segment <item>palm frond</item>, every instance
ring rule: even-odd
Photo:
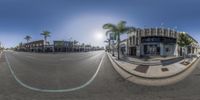
[[[123,34],[129,30],[127,30],[126,21],[121,21],[117,24],[117,28],[120,34]]]
[[[114,32],[112,30],[108,30],[107,32],[106,30],[106,36],[108,36],[112,33]]]
[[[120,29],[125,28],[126,24],[126,21],[121,21],[117,24],[117,28]]]
[[[126,23],[128,22],[124,21],[120,21],[117,26],[126,26]]]
[[[108,23],[103,25],[103,29],[107,29],[111,30],[116,29],[116,26],[114,24]]]
[[[33,37],[30,36],[28,35],[23,39],[29,40]]]
[[[51,32],[47,31],[44,31],[40,34],[43,35],[46,37],[50,37]]]

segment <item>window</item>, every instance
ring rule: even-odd
[[[135,45],[135,36],[132,37],[133,41],[133,45]]]
[[[129,38],[130,44],[131,46],[132,44],[132,37]]]

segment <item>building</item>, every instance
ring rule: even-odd
[[[54,47],[54,51],[57,52],[66,52],[67,48],[66,50],[66,41],[53,41]]]
[[[164,28],[145,28],[143,29],[139,28],[135,28],[135,29],[132,33],[128,34],[127,45],[127,54],[133,56],[177,56],[182,55],[182,53],[183,49],[179,47],[177,43],[177,39],[180,33],[180,32],[175,31],[174,29]],[[198,43],[198,42],[186,33],[187,34],[189,38],[193,39],[196,42],[189,46],[188,45],[187,52],[188,53],[197,53],[197,49],[196,46]]]
[[[24,43],[20,43],[18,47],[17,46],[17,50],[21,51],[32,52],[52,52],[54,47],[52,45],[51,46],[49,42],[44,43],[44,40],[36,40],[38,41],[34,41],[26,43],[22,44]]]
[[[121,51],[123,55],[127,54],[128,52],[127,39],[125,39],[121,41],[120,44],[120,51]],[[117,48],[117,43],[116,46]]]
[[[92,46],[90,45],[85,45],[84,43],[82,44],[78,43],[78,41],[61,41],[57,40],[59,41],[54,41],[54,46],[55,52],[78,52],[91,51],[92,50]]]
[[[105,48],[101,47],[97,47],[99,46],[95,47],[90,45],[85,45],[84,43],[80,44],[79,42],[74,40],[75,41],[71,41],[57,40],[53,41],[53,44],[51,44],[48,42],[44,43],[44,40],[36,40],[38,41],[34,41],[26,43],[20,43],[19,46],[17,46],[15,50],[19,51],[32,52],[84,52],[89,51],[102,50]]]

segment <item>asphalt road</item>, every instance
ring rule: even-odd
[[[68,54],[64,53],[56,54],[45,54],[29,53],[17,52],[5,51],[0,60],[0,100],[200,100],[200,62],[199,62],[195,71],[189,76],[181,82],[171,85],[167,86],[153,87],[138,85],[129,82],[123,79],[113,68],[110,61],[106,55],[104,56],[105,53],[101,51],[96,52],[78,53],[74,53]],[[6,56],[15,74],[20,81],[32,87],[36,88],[49,90],[68,89],[78,87],[88,82],[88,85],[82,87],[82,88],[69,92],[54,93],[42,92],[31,90],[23,86],[16,81],[10,71],[7,63],[6,62]],[[92,81],[91,79],[97,71],[97,74]],[[103,56],[102,64],[99,65]],[[87,81],[91,80],[90,82]]]

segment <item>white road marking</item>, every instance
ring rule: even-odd
[[[96,77],[99,71],[101,66],[102,66],[103,60],[105,56],[105,52],[103,56],[104,57],[102,57],[97,69],[93,76],[90,78],[90,80],[83,84],[77,87],[66,89],[59,89],[55,90],[51,89],[42,89],[30,86],[24,83],[16,76],[14,71],[13,70],[6,54],[5,52],[6,63],[7,62],[9,69],[12,75],[17,82],[24,87],[31,90],[41,92],[49,92],[53,93],[64,92],[69,92],[78,90],[83,88],[87,86],[92,83],[92,82]]]

